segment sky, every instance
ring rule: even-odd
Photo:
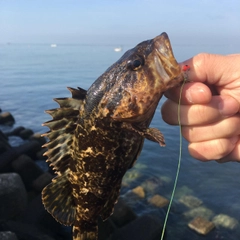
[[[0,0],[0,43],[34,43],[79,44],[131,44],[155,37],[164,31],[167,32],[171,40],[176,44],[239,44],[240,42],[240,0],[200,0],[196,1],[190,0],[95,0]]]

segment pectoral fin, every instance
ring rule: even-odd
[[[138,128],[138,127],[132,125],[128,123],[123,123],[122,126],[123,127],[131,131],[133,131],[137,133],[143,137],[149,140],[154,142],[158,142],[160,146],[165,146],[165,142],[163,134],[161,133],[159,129],[155,128],[148,128],[143,130]]]
[[[165,142],[163,134],[156,128],[148,128],[145,132],[144,136],[146,136],[144,137],[151,141],[158,142],[160,146],[165,146]]]

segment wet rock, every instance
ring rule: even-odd
[[[42,155],[48,150],[45,148],[44,148],[42,149],[36,153],[36,158],[39,160],[45,160],[46,161],[47,160],[47,156]]]
[[[117,204],[116,204],[114,208],[114,212],[112,216],[111,215],[111,219],[113,222],[117,227],[121,227],[126,224],[132,221],[136,218],[136,214],[133,211],[125,202],[122,197],[120,197]]]
[[[140,169],[138,170],[146,169],[149,167],[145,164],[138,162],[134,165],[135,170],[136,169]]]
[[[25,187],[20,176],[16,173],[8,173],[4,174],[0,174],[0,221],[4,221],[19,216],[23,214],[26,208],[27,202],[27,195]]]
[[[51,232],[49,231],[43,231],[43,228],[38,227],[37,225],[26,223],[15,221],[8,221],[8,222],[4,224],[4,228],[15,233],[17,235],[18,239],[31,240],[54,240],[56,239],[51,236]],[[62,238],[55,238],[58,239],[64,239]]]
[[[143,188],[144,187],[139,186],[131,190],[132,192],[138,196],[138,197],[143,198],[145,197],[145,192]]]
[[[7,143],[8,139],[8,138],[6,134],[4,134],[0,129],[0,140],[2,141],[6,141]]]
[[[25,129],[21,131],[20,130],[19,135],[20,137],[25,140],[30,138],[34,133],[31,129]]]
[[[160,219],[158,217],[150,215],[143,215],[118,230],[111,236],[110,240],[131,240],[135,239],[144,240],[159,240],[161,236],[162,228],[162,223]]]
[[[214,216],[214,212],[210,209],[207,208],[203,206],[202,206],[195,208],[183,213],[185,217],[189,218],[193,218],[198,217],[196,216],[202,217],[209,220],[210,219]]]
[[[41,174],[39,177],[34,180],[32,185],[33,189],[39,192],[41,192],[44,187],[50,183],[51,183],[51,181],[54,176],[48,172],[44,172],[46,173]]]
[[[41,169],[29,156],[25,155],[22,155],[12,162],[12,166],[15,172],[17,172],[21,177],[25,185],[27,190],[30,190],[32,187],[33,181],[43,174],[43,172]]]
[[[164,184],[162,180],[161,182],[161,179],[154,177],[156,178],[150,178],[144,181],[141,186],[144,188],[147,193],[149,193],[153,194],[157,192],[158,192],[159,187],[162,187]]]
[[[15,233],[14,233],[10,231],[3,231],[5,232],[0,232],[0,239],[3,240],[18,240],[18,239]]]
[[[208,221],[208,220],[202,217],[197,217],[195,218],[188,224],[189,228],[190,228],[200,234],[205,235],[209,233],[215,226],[213,222]]]
[[[167,205],[168,205],[169,201],[169,200],[164,197],[157,194],[155,195],[147,201],[149,202],[149,203],[157,207],[161,208]]]
[[[39,142],[41,146],[45,144],[47,141],[45,137],[43,137],[41,133],[35,133],[31,136],[30,136],[29,140],[35,140]]]
[[[10,112],[1,112],[0,115],[0,124],[5,125],[11,126],[15,123],[15,119],[14,118]]]
[[[195,208],[200,206],[203,202],[199,199],[196,197],[189,195],[184,195],[186,196],[182,196],[179,200],[179,202],[180,202],[189,208]]]
[[[41,226],[47,229],[53,230],[53,228],[55,232],[61,232],[63,226],[54,219],[51,214],[48,213],[45,209],[42,202],[41,195],[42,194],[39,194],[31,200],[28,205],[24,215],[23,221],[27,223],[32,224],[39,226]]]
[[[0,169],[3,169],[8,167],[11,163],[14,160],[18,157],[23,154],[25,154],[32,158],[36,158],[36,152],[38,152],[41,148],[40,144],[36,141],[29,141],[31,142],[27,142],[17,147],[13,147],[0,155]]]
[[[1,131],[0,132],[0,154],[10,149],[11,149],[11,147],[9,143],[8,144],[8,139],[6,135]]]
[[[132,169],[134,170],[127,171],[123,178],[123,184],[126,185],[127,185],[133,182],[142,176],[142,174],[138,171],[136,169]]]
[[[28,142],[27,142],[18,147],[17,146],[18,153],[23,154],[25,154],[34,159],[36,158],[36,153],[42,149],[41,146],[38,141],[30,141]]]
[[[104,240],[108,239],[109,236],[117,229],[115,225],[112,221],[111,218],[107,219],[106,221],[102,221],[100,217],[99,219],[98,224],[98,240]]]
[[[165,185],[168,184],[172,183],[173,179],[171,177],[167,176],[160,176],[159,178]]]
[[[15,128],[12,130],[13,131],[7,133],[7,136],[19,136],[19,133],[25,129],[24,127],[20,126]]]
[[[237,228],[238,226],[239,228],[239,222],[234,218],[224,214],[218,214],[220,215],[216,215],[213,219],[214,220],[212,220],[214,224],[218,227],[220,226],[225,228],[233,230]]]
[[[190,188],[187,186],[183,186],[176,188],[175,197],[176,198],[178,199],[182,197],[182,196],[189,195],[194,195],[194,191]]]

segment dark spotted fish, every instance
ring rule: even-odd
[[[112,213],[118,198],[122,179],[126,171],[131,168],[139,155],[145,138],[163,145],[165,144],[162,133],[156,128],[148,128],[163,92],[183,81],[183,75],[180,68],[173,55],[169,39],[165,32],[153,39],[142,42],[132,49],[128,51],[102,75],[96,80],[88,90],[68,88],[72,94],[72,98],[59,98],[54,100],[59,104],[60,108],[46,111],[54,118],[43,124],[51,129],[46,135],[50,141],[43,146],[48,148],[46,154],[50,163],[57,175],[52,181],[42,192],[43,203],[48,212],[59,222],[65,225],[73,225],[73,240],[96,240],[98,231],[97,221],[99,216],[105,221]]]

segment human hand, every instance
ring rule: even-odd
[[[189,141],[189,152],[195,158],[203,161],[216,160],[219,162],[236,161],[240,161],[240,54],[228,55],[226,56],[202,53],[197,55],[190,59],[180,64],[181,66],[185,65],[189,65],[191,69],[187,73],[189,82],[184,85],[181,98],[180,115],[183,136]],[[161,110],[163,119],[166,122],[173,125],[178,125],[178,105],[180,93],[180,86],[169,90],[164,94],[168,99],[163,105]]]

